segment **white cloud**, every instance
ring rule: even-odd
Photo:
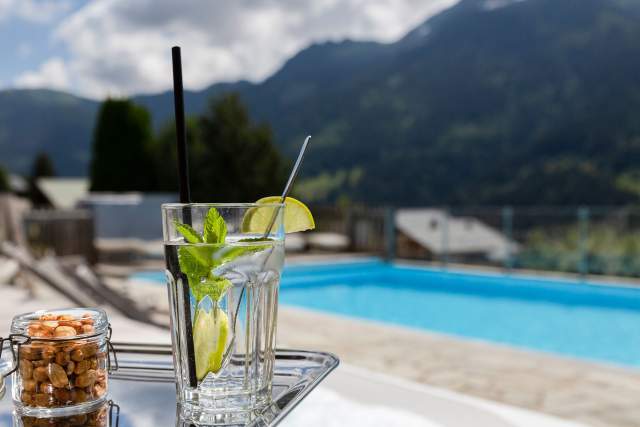
[[[269,76],[289,57],[312,42],[347,38],[386,41],[397,39],[427,17],[457,2],[457,0],[317,0],[311,1],[287,0],[242,0],[226,1],[194,0],[179,2],[172,0],[103,0],[91,2],[62,21],[55,31],[55,39],[66,46],[70,60],[63,66],[72,78],[72,85],[77,92],[94,97],[166,90],[171,87],[171,68],[170,47],[177,44],[182,46],[185,87],[199,89],[215,82],[241,79],[260,80]]]
[[[41,65],[39,69],[35,71],[27,72],[18,77],[14,82],[16,87],[31,88],[42,88],[65,89],[69,89],[70,85],[68,74],[64,61],[60,58],[55,57],[50,59]]]
[[[43,23],[50,22],[69,10],[72,3],[68,0],[0,0],[0,22],[6,19],[13,17],[19,18],[30,22]]]

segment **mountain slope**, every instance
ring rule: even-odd
[[[486,1],[467,0],[426,22],[397,43],[377,46],[375,66],[365,65],[355,71],[349,85],[333,93],[333,84],[288,110],[274,108],[271,114],[261,109],[268,103],[259,94],[269,92],[269,79],[248,97],[256,115],[269,119],[290,153],[307,131],[317,136],[305,173],[319,176],[317,184],[309,187],[311,193],[320,189],[331,198],[347,192],[351,197],[373,203],[421,204],[426,203],[478,204],[497,203],[535,204],[620,203],[637,200],[637,192],[617,185],[621,177],[636,177],[637,144],[640,108],[640,45],[640,23],[638,15],[610,0],[528,0],[489,10]],[[315,46],[330,58],[342,45]]]
[[[396,43],[386,44],[348,41],[313,45],[294,56],[274,75],[258,85],[245,82],[214,85],[204,91],[186,93],[187,110],[192,113],[202,112],[208,98],[229,90],[239,92],[256,118],[271,123],[283,152],[292,157],[307,132],[315,135],[303,173],[304,184],[299,188],[307,198],[330,199],[345,197],[370,203],[421,204],[489,204],[496,203],[535,204],[623,203],[636,201],[640,192],[640,65],[640,6],[630,0],[463,0],[454,7],[426,21]],[[151,110],[157,127],[172,116],[172,94],[168,93],[135,98]],[[0,129],[21,138],[31,135],[21,127],[17,133],[2,120],[9,105],[0,94]],[[59,149],[54,138],[47,139],[49,123],[36,123],[44,135],[37,139],[49,149]],[[77,141],[75,153],[86,153],[87,141]],[[32,143],[18,154],[23,158],[38,144]],[[66,107],[54,102],[49,105],[63,115]],[[76,100],[88,112],[95,112],[95,106]],[[90,134],[79,124],[77,136]]]
[[[361,71],[368,77],[333,102],[334,112],[323,117],[320,133],[339,134],[339,143],[313,152],[314,162],[307,172],[317,173],[326,170],[356,171],[350,193],[369,202],[481,204],[492,203],[537,204],[620,203],[638,199],[636,194],[616,185],[622,174],[637,175],[640,99],[640,23],[638,16],[608,0],[530,0],[491,10],[482,7],[485,2],[467,0],[424,24],[421,40],[414,33],[386,48],[390,51],[376,68]],[[280,129],[283,141],[297,145],[295,128]],[[337,192],[345,192],[346,178],[334,181]],[[323,109],[314,102],[306,107],[313,112]],[[313,123],[313,115],[294,122]]]
[[[67,94],[48,90],[9,90],[0,92],[0,164],[17,173],[29,173],[36,152],[45,151],[50,154],[57,170],[66,175],[85,175],[90,154],[89,149],[95,114],[97,110],[97,103]]]
[[[253,87],[251,83],[243,81],[235,83],[223,83],[215,84],[201,91],[192,91],[186,90],[184,93],[186,114],[197,114],[203,111],[211,98],[227,92],[243,92]],[[158,128],[174,117],[174,105],[173,92],[165,92],[155,95],[142,95],[133,97],[134,102],[147,108],[151,111],[153,118],[155,127]]]

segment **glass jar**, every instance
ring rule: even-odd
[[[12,376],[12,397],[18,412],[25,415],[52,416],[89,409],[106,401],[108,386],[108,342],[110,329],[106,314],[103,309],[91,308],[75,308],[71,309],[31,312],[19,315],[13,318],[11,329],[17,366]]]
[[[44,426],[49,427],[114,427],[118,425],[117,418],[112,422],[111,409],[113,404],[110,402],[104,402],[95,408],[91,409],[86,412],[79,412],[61,416],[46,418],[40,418],[32,416],[16,414],[13,418],[13,427],[40,427]]]

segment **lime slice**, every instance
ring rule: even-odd
[[[196,313],[193,330],[193,334],[196,366],[196,376],[200,381],[210,372],[214,373],[220,370],[226,346],[227,338],[229,330],[229,323],[228,318],[225,312],[218,308],[207,310],[203,308],[199,308]]]
[[[289,233],[315,229],[315,223],[312,215],[308,207],[298,200],[288,196],[285,201],[284,224],[286,234]],[[242,225],[242,231],[246,233],[264,233],[269,226],[274,212],[277,208],[263,207],[265,208],[256,207],[248,210],[245,214]],[[262,204],[279,203],[281,198],[278,196],[271,196],[260,199],[255,203]]]

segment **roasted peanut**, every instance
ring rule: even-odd
[[[65,366],[69,363],[70,359],[70,353],[69,353],[62,351],[58,351],[55,356],[55,360],[58,365]]]
[[[35,396],[34,400],[35,406],[39,406],[44,407],[50,406],[53,402],[53,398],[50,395],[42,393],[36,393]]]
[[[83,333],[83,326],[84,326],[81,322],[77,321],[71,325],[76,331],[77,335],[82,335]]]
[[[71,400],[71,393],[69,390],[62,388],[55,388],[53,394],[54,392],[54,397],[59,401],[64,404]]]
[[[95,383],[97,375],[95,370],[89,370],[77,376],[75,380],[75,387],[91,387]]]
[[[42,359],[48,361],[52,361],[55,357],[56,351],[55,347],[51,346],[44,346],[42,352]]]
[[[40,316],[40,318],[41,321],[53,321],[57,320],[57,316],[55,314],[51,313],[46,313]]]
[[[81,329],[83,334],[93,334],[95,331],[93,325],[89,324],[83,324]]]
[[[28,405],[32,405],[34,401],[34,393],[25,391],[24,390],[21,394],[21,399],[24,404]]]
[[[47,368],[45,367],[38,367],[34,369],[33,373],[33,377],[36,381],[41,382],[47,381],[49,377],[48,375]]]
[[[83,360],[78,362],[77,362],[75,367],[74,369],[74,373],[78,375],[83,373],[88,370],[89,370],[91,364],[89,360]]]
[[[71,375],[74,372],[75,368],[75,362],[71,360],[70,360],[66,366],[66,371],[67,375]]]
[[[37,383],[35,380],[31,379],[24,379],[22,383],[23,389],[24,391],[31,392],[35,392],[37,387]]]
[[[50,331],[42,329],[38,329],[40,330],[35,331],[33,335],[32,336],[36,338],[47,338],[52,337],[52,333]]]
[[[85,353],[84,348],[80,347],[82,348],[78,348],[72,351],[71,355],[71,359],[77,362],[83,361],[85,357]]]
[[[53,395],[55,388],[53,384],[49,382],[44,382],[39,384],[37,392],[42,393],[50,395]]]
[[[50,320],[48,321],[42,321],[40,324],[41,328],[49,333],[53,333],[53,332],[59,325],[58,321]]]
[[[97,369],[98,365],[97,357],[96,359],[95,357],[88,360],[90,360],[90,369]]]
[[[39,323],[32,323],[28,326],[27,331],[27,333],[29,336],[33,336],[42,329]]]
[[[70,353],[77,348],[81,347],[79,345],[74,343],[70,343],[63,346],[63,351]]]
[[[72,318],[70,319],[66,319],[58,320],[58,323],[62,326],[70,326],[75,328],[73,329],[76,329],[82,326],[82,323],[78,320]]]
[[[74,389],[72,390],[71,391],[71,400],[75,403],[82,403],[86,401],[87,397],[86,392],[82,389]]]
[[[21,359],[24,359],[32,361],[40,359],[42,354],[42,348],[38,346],[32,345],[28,345],[26,346],[21,346],[19,353]]]
[[[98,350],[97,344],[89,343],[84,345],[83,345],[82,349],[84,354],[84,357],[87,358],[93,356],[95,356]]]
[[[23,360],[20,360],[20,367],[19,369],[22,379],[31,379],[33,374],[33,365],[31,361],[25,359],[21,359]]]
[[[32,363],[34,368],[41,367],[46,367],[50,361],[43,359],[40,360],[34,360]]]
[[[106,387],[105,385],[100,383],[96,383],[93,387],[93,393],[96,398],[98,398],[102,396],[106,391]]]
[[[55,363],[50,363],[48,367],[48,376],[51,382],[54,386],[59,388],[66,387],[69,383],[68,377],[63,367]]]
[[[54,332],[54,336],[58,338],[67,337],[72,337],[76,335],[77,335],[75,328],[74,328],[70,326],[58,326],[55,330]]]

